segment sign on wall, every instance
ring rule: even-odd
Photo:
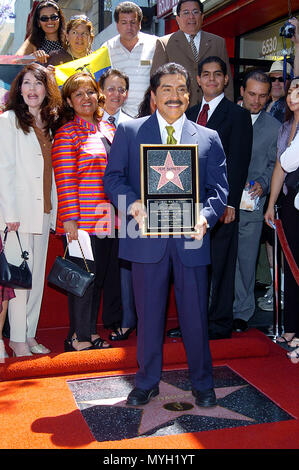
[[[157,0],[157,17],[159,18],[164,16],[167,14],[171,13],[174,6],[175,8],[176,4],[177,6],[178,0]]]
[[[275,23],[263,28],[261,30],[246,34],[241,37],[240,44],[240,58],[253,59],[259,59],[270,60],[272,61],[282,59],[285,53],[289,56],[292,51],[292,43],[291,39],[286,38],[285,44],[282,36],[280,36],[280,28],[284,25],[287,20],[287,19]]]

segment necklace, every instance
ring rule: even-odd
[[[70,47],[68,47],[67,52],[71,55],[72,59],[72,60],[76,60],[86,56],[90,54],[90,52],[87,52],[86,55],[85,55],[81,57],[75,57],[72,52]]]

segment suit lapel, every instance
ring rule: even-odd
[[[220,124],[225,120],[227,112],[227,99],[224,97],[215,109],[207,123],[207,127],[211,129],[215,129],[219,128]]]
[[[181,140],[181,144],[192,144],[197,143],[196,136],[197,138],[197,132],[195,128],[191,122],[186,118],[182,129]]]
[[[156,116],[156,112],[148,118],[141,127],[140,130],[140,137],[144,142],[142,143],[160,144],[162,143],[159,126],[158,121]]]
[[[207,37],[206,33],[203,31],[201,31],[200,45],[199,50],[199,56],[200,58],[208,56],[208,50],[210,49],[211,45],[211,39]]]
[[[175,38],[177,45],[177,46],[181,51],[184,56],[187,55],[190,60],[194,62],[194,58],[191,47],[184,33],[180,30],[179,30],[174,34],[176,34]]]

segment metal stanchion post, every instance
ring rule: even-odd
[[[276,341],[277,337],[282,334],[282,325],[281,302],[281,249],[276,229],[274,232],[273,258],[273,323],[273,340]],[[278,207],[279,206],[275,205],[275,219],[279,219],[278,211]]]

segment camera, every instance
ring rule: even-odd
[[[280,36],[282,36],[286,38],[290,38],[293,36],[294,36],[296,29],[294,25],[292,25],[288,20],[280,29],[280,33],[279,31]]]

